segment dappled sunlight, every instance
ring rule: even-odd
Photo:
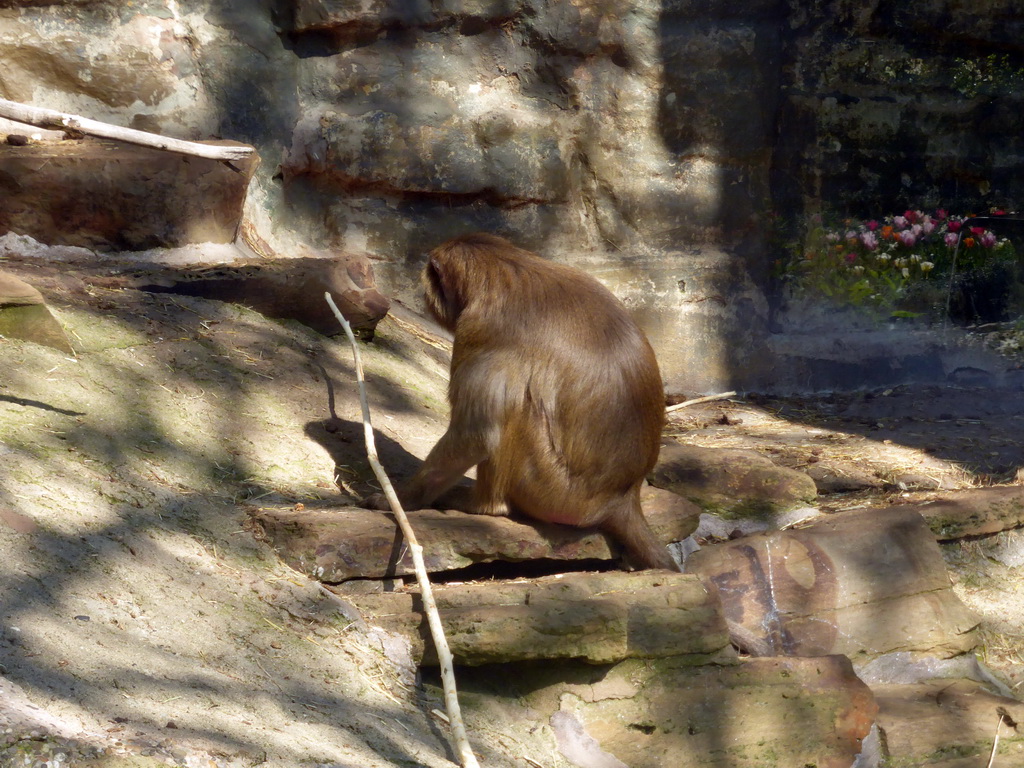
[[[794,412],[778,413],[775,406],[787,400],[765,400],[763,405],[741,400],[725,405],[703,409],[686,409],[671,415],[667,433],[686,443],[717,448],[745,448],[760,451],[779,463],[792,468],[805,470],[816,464],[833,464],[874,474],[880,481],[891,483],[898,492],[899,476],[911,473],[934,479],[935,487],[966,488],[981,482],[961,460],[921,449],[931,443],[922,433],[919,438],[900,441],[898,435],[871,436],[872,430],[859,432],[836,420],[823,419],[819,415],[804,421]],[[851,496],[848,506],[862,505],[862,500]],[[879,431],[878,424],[874,424],[874,433]]]
[[[77,727],[70,733],[97,734],[108,725],[102,717],[124,717],[121,739],[170,749],[184,738],[234,755],[263,749],[291,761],[309,753],[309,745],[287,727],[296,720],[323,731],[322,760],[362,763],[365,752],[443,755],[441,734],[425,735],[421,714],[393,667],[317,587],[280,564],[244,530],[244,503],[267,497],[300,503],[343,498],[333,478],[341,465],[361,464],[362,440],[344,444],[336,435],[307,435],[306,425],[329,416],[322,364],[334,381],[337,411],[348,418],[358,413],[350,349],[293,323],[275,323],[245,309],[199,299],[99,290],[94,298],[58,291],[54,303],[79,352],[76,360],[31,344],[1,340],[0,441],[4,464],[0,500],[10,511],[0,519],[0,546],[3,550],[0,648],[7,678]],[[392,414],[393,432],[407,436],[445,418],[415,403],[422,394],[444,409],[444,387],[440,361],[411,351],[408,333],[393,325],[381,331],[385,346],[363,345],[374,380],[373,401]]]

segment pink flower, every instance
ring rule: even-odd
[[[872,230],[861,234],[860,238],[863,246],[869,250],[873,250],[877,249],[879,242],[877,235],[876,236]]]
[[[953,220],[951,219],[948,224],[949,231],[954,233],[959,232],[962,226],[962,221]]]
[[[936,224],[934,220],[929,217],[925,217],[921,225],[925,235],[929,235],[936,229]]]
[[[877,220],[868,220],[865,225],[870,232],[876,231],[880,225]]]
[[[923,225],[915,223],[910,230],[913,234],[915,238],[919,238],[923,231]]]
[[[845,259],[848,264],[853,264],[856,260],[856,254],[852,253],[848,253],[845,255]]]
[[[904,217],[909,223],[914,223],[918,220],[919,212],[912,210],[908,210],[904,212]]]
[[[948,213],[945,209],[936,209],[936,217],[941,220],[947,219]]]
[[[908,226],[909,222],[907,218],[903,216],[896,216],[893,220],[894,226],[898,229],[904,229]]]
[[[991,248],[995,246],[997,242],[997,238],[995,234],[989,231],[985,231],[980,238],[981,245],[986,248]]]
[[[959,237],[955,232],[948,232],[944,237],[944,243],[950,248],[956,247]]]
[[[916,241],[916,237],[912,230],[905,230],[897,234],[897,237],[904,246],[910,247],[914,245]]]
[[[982,227],[976,226],[970,228],[971,233],[977,236],[982,235],[986,230]]]

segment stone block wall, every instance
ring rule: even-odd
[[[783,93],[778,117],[779,135],[774,161],[774,202],[779,211],[829,208],[861,216],[878,216],[914,206],[983,212],[993,205],[1019,211],[1024,189],[1024,7],[1013,0],[994,0],[972,4],[948,0],[932,0],[911,4],[883,1],[834,0],[823,3],[791,3],[782,75]]]
[[[108,0],[0,0],[0,97],[190,139],[225,138],[253,143],[264,159],[246,203],[248,221],[283,253],[300,242],[372,253],[383,288],[413,302],[424,251],[445,238],[472,229],[498,230],[527,246],[594,271],[636,310],[656,346],[670,391],[761,387],[772,378],[765,289],[772,256],[765,242],[770,215],[793,216],[824,208],[878,215],[910,205],[1016,207],[1023,190],[1024,11],[1012,0],[984,0],[974,5],[938,0],[907,6],[886,0],[759,0],[744,4],[687,0],[252,0],[237,2],[142,0],[130,4]],[[0,193],[18,183],[0,177]]]

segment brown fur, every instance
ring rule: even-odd
[[[656,461],[664,415],[663,389],[655,356],[642,332],[611,293],[591,277],[574,268],[549,262],[495,235],[475,234],[452,239],[433,250],[424,272],[426,303],[439,322],[455,333],[450,382],[451,422],[419,471],[398,492],[404,506],[413,509],[431,504],[475,465],[478,478],[469,512],[504,515],[511,509],[542,521],[600,528],[619,540],[635,567],[678,569],[643,517],[639,497],[641,483]],[[387,507],[382,497],[367,500],[375,507]]]

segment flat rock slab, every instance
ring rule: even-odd
[[[0,178],[10,179],[0,211],[0,234],[11,230],[48,244],[81,246],[97,250],[141,250],[157,247],[171,247],[196,242],[232,242],[238,228],[248,184],[259,160],[255,153],[252,159],[227,163],[116,142],[88,138],[80,140],[53,141],[16,146],[0,143]]]
[[[982,488],[946,493],[942,497],[927,502],[908,505],[924,516],[936,537],[941,540],[946,540],[995,533],[1024,525],[1024,486],[1003,486],[999,487]]]
[[[817,497],[817,486],[807,474],[777,465],[769,459],[754,451],[693,446],[673,442],[662,446],[658,462],[648,479],[652,485],[672,491],[697,504],[710,513],[737,517],[766,516],[806,504]]]
[[[897,507],[835,514],[816,519],[804,528],[760,534],[709,546],[689,556],[686,570],[700,575],[719,595],[735,641],[756,655],[814,656],[835,653],[874,656],[895,651],[927,651],[939,656],[951,656],[974,648],[976,619],[953,592],[940,550],[924,519],[912,509]]]
[[[855,676],[848,658],[830,656],[810,659],[753,659],[730,665],[692,666],[683,658],[626,661],[611,667],[590,667],[563,662],[525,667],[514,665],[463,671],[459,679],[462,692],[478,685],[509,698],[522,698],[555,732],[560,752],[579,766],[646,768],[850,768],[875,719],[877,707],[869,688]]]
[[[872,686],[879,708],[878,723],[889,761],[886,765],[946,768],[979,768],[1024,765],[1024,703],[993,694],[973,680],[946,680],[907,685]],[[988,763],[1001,713],[1010,715],[999,724],[999,743],[993,763]]]
[[[381,579],[414,574],[411,556],[392,514],[352,507],[340,507],[331,509],[296,511],[290,508],[264,508],[251,515],[260,536],[267,539],[286,563],[311,577],[331,584],[357,578]],[[456,511],[421,510],[410,513],[410,521],[423,548],[426,565],[429,572],[441,572],[463,568],[477,563],[499,561],[521,562],[531,560],[612,560],[618,556],[618,547],[593,529],[525,522],[519,519],[474,515]],[[697,511],[683,499],[656,494],[661,502],[648,504],[648,520],[655,532],[666,544],[687,538],[697,526]]]
[[[693,664],[732,659],[728,633],[717,599],[709,595],[697,577],[664,571],[629,572],[577,573],[508,582],[501,581],[435,586],[434,595],[449,644],[458,664],[476,665],[546,659],[582,659],[592,663],[611,663],[630,658],[688,656]],[[419,664],[438,664],[418,589],[403,592],[345,597],[359,608],[367,621],[408,637],[414,658]]]

